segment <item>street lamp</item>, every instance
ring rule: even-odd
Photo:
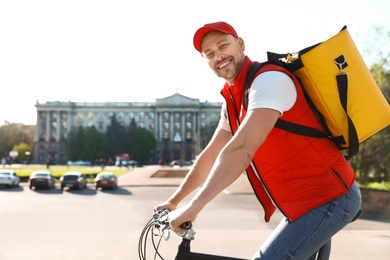
[[[29,151],[25,151],[26,159],[26,161],[27,159],[26,164],[29,164],[29,158],[31,154],[31,152]]]

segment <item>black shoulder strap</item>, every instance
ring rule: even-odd
[[[276,127],[283,130],[291,132],[297,134],[310,137],[319,138],[328,138],[330,137],[323,132],[315,128],[310,127],[298,124],[284,120],[279,118],[276,123],[275,126]],[[256,63],[251,66],[248,72],[246,79],[244,102],[245,108],[247,108],[249,103],[249,90],[254,77],[258,71],[263,65],[267,63],[267,62],[263,63]]]

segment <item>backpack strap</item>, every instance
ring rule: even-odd
[[[275,127],[280,129],[300,135],[316,138],[330,138],[328,135],[318,129],[307,126],[302,125],[292,122],[287,121],[279,118],[276,122]],[[258,71],[268,62],[261,63],[256,63],[251,66],[248,72],[246,79],[244,99],[244,103],[246,110],[249,103],[249,90],[253,80]]]
[[[357,154],[359,150],[359,141],[356,129],[352,120],[349,115],[347,110],[348,90],[348,76],[346,72],[342,72],[343,66],[347,67],[344,55],[342,55],[335,59],[335,63],[340,67],[340,72],[336,75],[336,79],[338,88],[340,102],[343,108],[348,121],[348,139],[349,143],[347,159],[351,158]]]

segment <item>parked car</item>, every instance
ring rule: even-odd
[[[15,171],[13,170],[4,169],[0,170],[0,186],[14,187],[19,185],[20,179],[20,177],[16,175]]]
[[[99,173],[98,173],[95,179],[95,186],[96,190],[99,188],[103,188],[101,189],[107,188],[116,189],[117,187],[117,179],[113,172],[101,172]]]
[[[170,164],[170,166],[188,166],[192,164],[190,161],[182,160],[183,159],[179,159],[177,160],[173,160]]]
[[[86,178],[83,176],[81,172],[65,172],[63,176],[60,179],[61,185],[61,189],[62,191],[65,187],[78,189],[82,189],[86,188],[87,182]]]
[[[51,171],[33,171],[29,178],[29,186],[31,190],[33,186],[35,189],[40,188],[46,188],[50,189],[55,187],[55,181],[50,172]]]

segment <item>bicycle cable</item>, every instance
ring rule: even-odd
[[[154,260],[158,259],[163,260],[164,259],[159,252],[159,248],[163,237],[166,237],[167,241],[169,237],[169,225],[165,222],[161,223],[158,216],[153,216],[145,226],[141,233],[139,240],[138,247],[139,260],[146,260],[148,247],[147,249],[148,236],[150,236],[151,243],[154,251]],[[158,237],[158,239],[155,238]]]

